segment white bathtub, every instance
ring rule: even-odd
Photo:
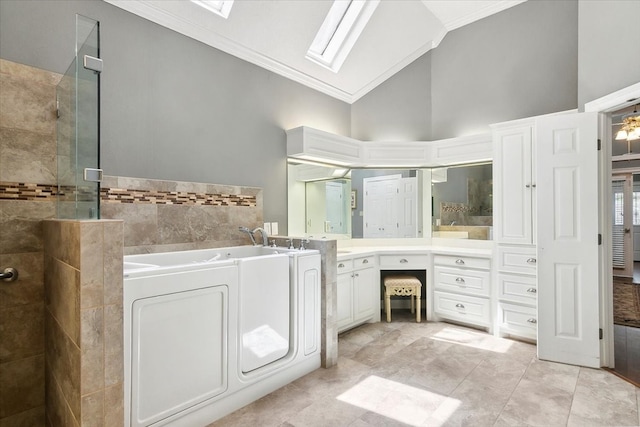
[[[243,246],[237,247],[155,254],[126,256],[124,281],[125,373],[125,426],[172,425],[205,425],[320,366],[320,255],[314,250],[301,251],[278,248]]]

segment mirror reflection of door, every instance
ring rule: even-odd
[[[613,209],[612,241],[613,245],[613,272],[614,276],[633,277],[633,263],[634,257],[633,232],[634,228],[633,213],[633,202],[634,196],[632,174],[624,174],[622,175],[614,175],[612,179]]]
[[[348,196],[351,188],[349,180],[332,180],[328,181],[306,182],[306,234],[321,234],[325,233],[334,234],[350,234],[350,212],[348,200]]]
[[[363,230],[364,238],[380,238],[417,237],[418,229],[418,186],[416,177],[403,178],[399,175],[388,175],[363,179],[363,215],[364,225]]]
[[[325,232],[335,234],[345,234],[348,232],[347,223],[351,219],[347,214],[347,205],[345,201],[347,200],[347,187],[345,182],[331,181],[326,183],[326,217]]]

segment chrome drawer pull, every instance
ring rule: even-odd
[[[537,289],[535,288],[530,288],[525,291],[528,293],[533,293],[533,294],[537,293]]]
[[[346,266],[342,263],[340,263],[339,265],[338,263],[338,268],[343,268]]]
[[[531,318],[527,320],[528,323],[535,324],[537,323],[537,320],[535,318]]]
[[[458,259],[454,262],[459,265],[464,265],[465,263],[463,259]]]
[[[408,260],[403,258],[402,260],[401,258],[399,262],[402,263],[408,263]]]
[[[456,283],[460,284],[464,284],[465,283],[465,279],[461,277],[458,277],[455,279]]]
[[[364,259],[362,262],[362,264],[367,264],[369,262],[368,259]]]
[[[536,258],[529,258],[525,261],[529,264],[536,264],[537,261]]]
[[[463,304],[459,303],[457,303],[455,307],[458,308],[463,309],[466,307]]]

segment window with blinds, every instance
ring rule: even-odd
[[[614,268],[625,268],[624,257],[624,194],[623,190],[624,186],[624,181],[615,181],[612,183],[613,195],[613,226],[612,235],[613,257],[612,262]],[[636,213],[634,208],[634,219]],[[635,208],[635,196],[634,198],[634,206]]]

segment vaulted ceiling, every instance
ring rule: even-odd
[[[522,0],[365,0],[373,10],[339,70],[333,71],[307,59],[306,54],[334,3],[330,0],[236,0],[231,2],[220,0],[104,0],[109,3],[235,56],[349,103],[354,102],[414,60],[439,44],[448,32],[523,2]],[[209,4],[228,9],[228,18],[224,17],[205,8]],[[351,0],[354,4],[363,0]]]

